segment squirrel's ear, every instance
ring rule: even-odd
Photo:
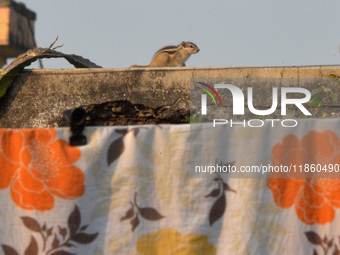
[[[183,45],[184,47],[185,43],[183,40],[181,44],[182,45]]]

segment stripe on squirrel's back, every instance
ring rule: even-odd
[[[178,46],[168,46],[164,47],[157,51],[155,55],[161,52],[161,51],[166,52],[169,54],[175,54],[177,52],[178,48]]]

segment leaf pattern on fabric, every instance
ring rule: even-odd
[[[25,226],[32,231],[37,232],[41,232],[42,230],[42,229],[39,224],[36,220],[30,217],[21,217],[22,220]]]
[[[140,129],[148,129],[146,128],[132,128],[128,129],[126,128],[124,129],[115,129],[115,132],[122,135],[122,136],[116,139],[110,144],[107,154],[107,162],[108,166],[109,166],[122,155],[125,149],[125,146],[123,140],[126,135],[130,132],[134,132],[133,133],[136,139],[139,133]]]
[[[212,197],[214,198],[218,197],[217,198],[214,203],[210,210],[209,217],[209,225],[213,225],[215,221],[219,220],[224,214],[226,209],[227,203],[226,195],[225,193],[226,191],[230,191],[236,193],[236,191],[230,188],[228,184],[224,182],[222,178],[220,177],[213,179],[213,180],[218,183],[218,188],[213,189],[209,194],[204,196],[206,198]]]
[[[109,143],[108,150],[105,152],[107,167],[103,167],[99,172],[97,169],[92,169],[92,173],[95,180],[95,184],[98,190],[97,196],[98,200],[91,214],[91,219],[105,217],[117,208],[126,204],[130,200],[131,192],[143,184],[138,182],[139,180],[128,175],[129,172],[119,168],[112,172],[112,164],[122,157],[125,158],[125,148],[129,149],[130,140],[131,138],[133,143],[135,141],[141,130],[149,130],[148,126],[132,128],[118,128],[114,130],[114,137],[113,141]],[[126,142],[127,139],[129,142]]]
[[[125,149],[125,145],[124,144],[123,139],[125,135],[125,133],[122,137],[118,138],[112,142],[108,150],[107,158],[107,162],[109,166],[110,165],[123,153]]]
[[[42,239],[43,246],[39,249],[47,255],[52,255],[73,254],[64,248],[71,248],[80,245],[88,244],[94,241],[97,237],[99,233],[88,234],[88,233],[83,232],[87,229],[88,225],[81,226],[81,217],[79,209],[77,204],[74,209],[70,214],[67,221],[68,227],[64,228],[58,226],[58,228],[54,227],[48,228],[46,224],[41,225],[38,221],[33,218],[26,216],[21,217],[22,222],[26,228],[34,232],[39,233]],[[26,255],[35,255],[39,254],[39,250],[38,243],[35,238],[31,235],[31,240],[29,244],[24,253]],[[3,250],[6,255],[12,255],[19,254],[13,247],[6,245],[2,245]],[[53,229],[58,229],[54,232]]]
[[[140,215],[143,218],[150,221],[157,221],[162,219],[166,216],[161,215],[157,210],[151,207],[142,207],[138,206],[137,201],[137,193],[136,191],[133,202],[130,201],[131,207],[126,213],[120,220],[121,222],[130,219],[130,223],[132,227],[132,231],[134,231],[136,227],[138,227],[140,221],[138,216]]]
[[[19,254],[15,249],[11,247],[6,245],[2,245],[3,250],[5,255],[19,255]]]
[[[335,255],[339,255],[340,253],[339,249],[339,245],[336,244],[333,238],[329,240],[328,239],[326,235],[322,239],[319,235],[319,234],[313,231],[308,231],[304,233],[308,241],[312,244],[317,246],[321,248],[321,252],[318,253],[317,250],[314,249],[313,251],[313,255],[315,254],[318,255],[325,255],[330,254]]]
[[[31,240],[30,243],[26,249],[24,253],[24,255],[38,255],[38,246],[37,242],[33,236],[31,236]]]
[[[170,131],[169,137],[161,143],[166,147],[161,146],[157,147],[150,146],[144,139],[139,139],[140,136],[144,137],[149,132],[149,128],[137,128],[123,129],[119,128],[114,137],[113,142],[124,136],[123,142],[126,149],[132,144],[136,150],[145,164],[137,165],[127,165],[123,167],[116,168],[113,173],[111,168],[101,170],[101,172],[93,171],[93,174],[96,180],[96,185],[99,190],[97,196],[99,201],[95,207],[91,215],[91,219],[103,217],[129,202],[132,191],[139,189],[138,197],[145,199],[152,193],[157,192],[158,196],[163,204],[169,203],[170,199],[175,199],[174,195],[178,195],[179,200],[182,205],[188,208],[198,210],[199,206],[194,204],[195,199],[192,195],[195,189],[200,187],[201,181],[190,178],[190,174],[184,163],[185,155],[188,153],[182,145],[182,137],[187,138],[189,134],[179,135]],[[177,162],[173,157],[170,161],[171,156],[178,153],[179,148],[185,152],[186,154],[179,153],[184,157]],[[126,161],[128,156],[125,152],[116,159],[119,165],[119,160]],[[180,186],[180,189],[173,189],[172,185]],[[162,130],[160,127],[156,130]]]

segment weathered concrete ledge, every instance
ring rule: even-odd
[[[63,126],[62,112],[67,109],[82,106],[87,110],[89,125],[119,125],[149,123],[180,123],[187,122],[186,116],[189,116],[190,96],[190,79],[215,78],[242,78],[246,79],[253,78],[315,78],[315,82],[307,89],[311,91],[319,86],[318,80],[322,78],[328,78],[330,74],[340,75],[340,66],[315,66],[311,67],[257,67],[227,68],[223,67],[217,68],[163,68],[141,69],[49,69],[26,71],[20,74],[9,89],[4,97],[0,99],[0,128],[35,128]],[[340,112],[340,104],[331,102],[328,95],[320,93],[325,99],[324,112]],[[339,83],[332,83],[331,88],[333,94],[339,90]],[[264,94],[259,102],[267,102],[268,95]],[[317,109],[316,117],[321,117],[321,112]],[[272,106],[265,103],[260,107]]]

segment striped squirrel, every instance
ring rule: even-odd
[[[132,65],[128,67],[130,68],[151,67],[174,67],[178,66],[182,67],[185,66],[185,63],[190,56],[200,51],[200,49],[194,43],[190,42],[183,42],[177,46],[167,46],[162,48],[158,51],[155,54],[150,64],[148,65]]]

